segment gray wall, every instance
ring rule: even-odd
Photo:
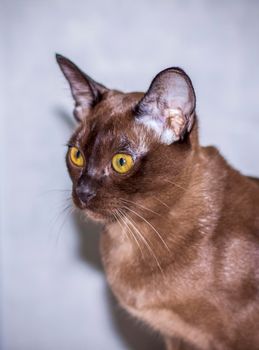
[[[68,87],[54,60],[54,53],[58,52],[68,56],[80,65],[86,72],[105,85],[125,90],[146,90],[151,79],[159,70],[173,65],[182,67],[191,75],[197,94],[197,106],[199,117],[202,144],[216,144],[233,165],[245,173],[259,176],[258,150],[259,144],[259,1],[197,1],[112,0],[108,1],[16,0],[0,0],[0,32],[1,152],[1,350],[35,350],[127,349],[148,350],[160,348],[158,337],[148,334],[142,325],[136,324],[120,310],[108,291],[98,253],[98,228],[63,209],[69,196],[70,182],[64,164],[65,144],[73,128],[74,123],[71,116],[72,102]]]

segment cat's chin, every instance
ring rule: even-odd
[[[94,221],[99,222],[105,223],[111,221],[111,217],[108,215],[104,213],[93,211],[88,209],[84,209],[83,211],[86,216],[90,219]]]

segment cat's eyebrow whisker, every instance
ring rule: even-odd
[[[126,206],[124,206],[124,208],[130,211],[143,220],[150,226],[160,239],[168,251],[170,252],[170,250],[168,246],[164,240],[161,235],[151,223],[138,213],[132,209]]]
[[[159,269],[164,276],[164,274],[163,270],[153,250],[147,240],[144,236],[139,230],[137,227],[136,223],[130,215],[128,214],[127,213],[127,217],[125,213],[124,214],[127,218],[129,222],[135,231],[140,237],[150,253],[153,257],[154,258]]]
[[[137,238],[134,233],[128,225],[127,220],[126,222],[127,217],[126,216],[123,212],[118,209],[119,214],[120,212],[121,218],[122,220],[128,229],[131,233],[135,241],[136,242],[139,249],[143,258],[144,258],[143,252],[140,245],[139,240],[138,242]]]
[[[119,199],[123,202],[127,202],[139,207],[148,211],[159,216],[160,216],[162,215],[154,211],[153,210],[146,207],[136,202],[131,201],[126,199],[121,198]]]

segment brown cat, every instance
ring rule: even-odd
[[[70,140],[67,156],[67,165],[73,184],[72,194],[75,205],[95,220],[103,220],[104,230],[101,240],[101,253],[109,284],[123,307],[164,336],[167,349],[178,349],[180,342],[183,349],[219,349],[259,350],[259,181],[242,175],[231,167],[214,147],[201,147],[199,143],[194,91],[191,81],[184,71],[178,68],[170,68],[161,72],[155,77],[146,93],[125,93],[108,89],[94,81],[70,61],[57,54],[57,60],[70,85],[75,102],[74,114],[79,123],[77,128]]]

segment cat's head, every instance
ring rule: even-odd
[[[86,212],[93,219],[106,221],[111,220],[125,210],[134,210],[135,206],[146,208],[151,212],[162,202],[166,205],[169,195],[177,199],[181,182],[186,176],[189,158],[194,146],[191,137],[191,133],[197,133],[195,125],[195,95],[191,81],[184,71],[178,68],[170,68],[161,72],[155,77],[146,93],[125,93],[115,90],[111,90],[96,82],[84,73],[74,64],[65,57],[57,55],[57,62],[69,83],[75,103],[74,115],[79,124],[68,143],[68,150],[66,160],[69,173],[73,183],[72,195],[75,205]],[[170,183],[179,184],[175,187]]]

